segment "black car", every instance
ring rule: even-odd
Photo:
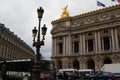
[[[115,75],[116,79],[116,80],[120,80],[120,73],[112,73]]]
[[[94,74],[90,75],[89,80],[116,80],[116,79],[113,73],[100,71]]]

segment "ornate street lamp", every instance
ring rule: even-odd
[[[40,80],[40,75],[41,69],[40,64],[41,60],[41,56],[40,49],[42,45],[43,47],[45,38],[44,36],[46,35],[47,28],[45,24],[44,25],[42,28],[42,32],[41,32],[43,37],[41,41],[40,38],[40,27],[41,21],[44,11],[42,7],[41,6],[38,10],[37,8],[39,22],[38,31],[35,26],[33,30],[32,29],[33,41],[33,47],[36,47],[36,53],[35,60],[36,58],[35,63],[33,67],[33,69],[32,80]],[[36,39],[37,37],[37,41]]]

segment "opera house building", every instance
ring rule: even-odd
[[[62,68],[62,69],[66,68],[85,69],[90,69],[99,70],[104,64],[119,63],[120,63],[120,5],[119,4],[112,6],[103,8],[98,10],[93,11],[78,15],[74,16],[69,16],[69,15],[66,10],[66,8],[64,8],[63,15],[62,13],[61,18],[56,20],[52,21],[52,28],[51,32],[52,36],[52,53],[51,58],[53,59],[55,67],[57,70]]]

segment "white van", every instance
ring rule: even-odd
[[[75,69],[59,69],[59,72],[63,73],[64,71],[67,72],[71,72],[73,73],[79,70]]]
[[[79,71],[78,69],[79,75],[79,77],[83,76],[87,78],[88,77],[90,77],[88,76],[94,72],[94,70],[92,69],[80,69]]]
[[[76,69],[59,69],[58,74],[58,78],[60,79],[61,78],[65,78],[66,75],[66,79],[70,79],[69,80],[73,78],[75,78],[75,74],[78,74],[78,70]]]

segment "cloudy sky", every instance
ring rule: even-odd
[[[70,16],[73,16],[85,13],[91,11],[99,9],[104,7],[97,6],[97,0],[0,0],[0,23],[5,24],[6,27],[10,29],[10,31],[15,32],[13,33],[19,36],[17,37],[19,37],[30,46],[35,50],[36,49],[32,47],[32,39],[33,41],[32,34],[32,30],[35,26],[38,27],[37,9],[37,8],[42,7],[43,7],[45,12],[44,11],[43,17],[41,22],[41,26],[43,26],[43,24],[47,24],[46,25],[48,29],[45,41],[45,46],[42,46],[41,48],[41,52],[44,57],[49,58],[50,58],[51,54],[51,36],[50,32],[52,28],[51,22],[57,19],[59,19],[63,9],[67,4],[68,6],[68,10],[70,14]],[[101,2],[106,5],[106,7],[117,4],[117,0],[116,2],[111,2],[111,0],[98,0]]]

